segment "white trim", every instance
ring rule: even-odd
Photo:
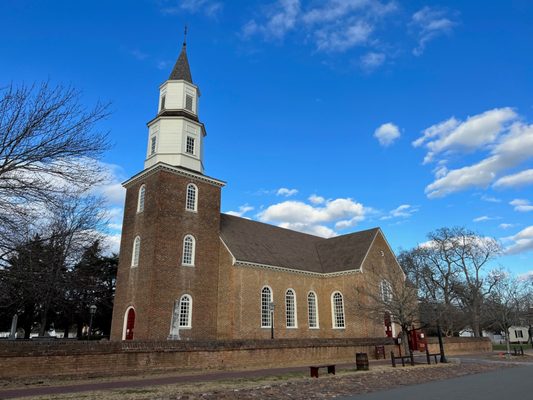
[[[382,230],[378,226],[376,234],[373,239],[362,262],[361,263],[361,271],[372,246],[373,246],[378,233],[380,233],[382,237],[390,252],[393,256],[395,263],[402,273],[404,280],[406,279],[406,275],[398,261],[395,254],[389,244]]]
[[[297,309],[297,304],[296,291],[292,288],[288,288],[285,292],[285,323],[287,329],[296,329],[298,328]],[[287,295],[290,290],[292,292],[293,302],[294,323],[294,326],[288,326],[287,323],[287,310],[288,312],[287,305]]]
[[[152,166],[140,172],[126,181],[121,184],[126,188],[129,186],[140,180],[145,178],[159,171],[159,170],[163,170],[182,176],[195,179],[204,182],[211,184],[215,186],[221,187],[225,186],[226,182],[211,178],[206,176],[195,172],[172,166],[163,162],[158,162]]]
[[[181,265],[184,266],[194,267],[195,265],[196,240],[194,236],[191,234],[186,234],[183,239],[182,244],[182,256],[181,261],[182,261]],[[186,264],[185,259],[185,242],[187,238],[191,238],[192,240],[191,258],[191,262]]]
[[[192,182],[191,182],[187,184],[186,189],[185,208],[186,211],[191,212],[197,212],[198,208],[198,200],[199,190],[197,186],[197,185]],[[190,186],[194,187],[195,192],[194,203],[194,207],[195,208],[191,209],[187,207],[188,202],[189,188]]]
[[[315,291],[311,290],[307,293],[307,298],[308,318],[308,328],[311,329],[320,329],[319,317],[318,304],[318,297]],[[314,300],[315,314],[316,326],[312,327],[310,326],[310,322],[309,318],[310,314],[309,305],[309,297],[310,293],[314,295]]]
[[[338,290],[335,291],[331,293],[331,305],[332,325],[332,329],[345,329],[346,327],[345,309],[344,304],[344,298],[343,293]],[[334,299],[334,295],[338,293],[341,295],[342,305],[342,312],[343,322],[344,326],[341,327],[337,326],[335,306]]]
[[[359,269],[353,270],[349,270],[330,273],[323,273],[307,271],[300,270],[283,267],[244,261],[236,260],[235,259],[234,266],[245,267],[252,267],[265,268],[277,271],[284,272],[314,276],[324,278],[339,276],[358,273],[363,272]]]
[[[179,301],[178,310],[178,325],[180,330],[183,329],[191,329],[192,327],[192,319],[193,303],[193,299],[191,295],[189,294],[184,294],[180,297]],[[187,319],[187,325],[182,327],[181,322],[181,306],[182,300],[186,297],[187,297],[189,301],[189,305]]]
[[[137,207],[137,213],[139,213],[143,212],[145,207],[146,189],[146,185],[144,182],[139,188],[138,192]],[[142,210],[141,207],[141,191],[143,191],[142,202]]]
[[[223,237],[219,237],[220,240],[230,255],[232,259],[232,265],[236,265],[235,264],[237,261],[235,257],[231,251],[222,238]]]
[[[127,319],[128,314],[130,309],[134,309],[133,310],[135,314],[135,320],[136,318],[136,312],[134,306],[130,305],[131,306],[128,306],[124,315],[123,326],[122,336],[122,340],[126,340]],[[134,326],[135,328],[135,323]]]
[[[263,285],[260,292],[260,327],[263,328],[268,328],[268,329],[272,328],[272,316],[270,311],[269,309],[269,313],[270,325],[267,325],[263,326],[263,289],[268,288],[270,292],[270,302],[273,302],[274,300],[273,292],[272,288],[268,285]]]
[[[141,237],[138,234],[134,239],[133,243],[132,254],[131,263],[130,268],[135,268],[139,266],[140,256]]]

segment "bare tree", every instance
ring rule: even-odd
[[[460,270],[460,281],[454,289],[460,301],[470,318],[472,329],[475,337],[482,337],[481,321],[483,302],[491,292],[493,287],[498,283],[499,275],[492,274],[488,274],[487,268],[490,262],[496,258],[501,252],[501,247],[495,239],[487,237],[483,237],[463,228],[453,228],[451,234],[451,244],[454,254],[454,262]]]
[[[458,316],[457,310],[461,308],[468,319],[475,336],[481,336],[481,315],[483,303],[497,281],[497,275],[488,275],[486,270],[491,261],[500,254],[500,246],[494,239],[481,236],[471,231],[460,227],[450,228],[444,227],[428,234],[428,241],[412,250],[403,252],[399,258],[400,262],[410,278],[416,283],[422,301],[434,308],[433,318],[444,326],[446,334],[450,334],[460,327],[461,320]]]
[[[84,108],[80,102],[80,93],[73,89],[60,86],[51,87],[47,82],[39,85],[15,87],[11,85],[1,91],[0,104],[0,244],[2,252],[0,256],[4,256],[14,249],[12,244],[16,242],[21,232],[35,220],[44,204],[59,203],[62,194],[74,191],[84,191],[105,179],[102,166],[97,160],[109,146],[106,133],[96,129],[98,123],[108,116],[108,105],[99,103],[92,109]]]
[[[483,307],[483,312],[488,327],[498,331],[504,332],[507,348],[507,353],[510,354],[509,328],[514,325],[520,325],[524,316],[524,309],[523,305],[527,303],[527,299],[529,295],[528,286],[525,281],[512,277],[508,272],[497,270],[490,273],[495,276],[493,280],[495,283]]]
[[[401,328],[400,336],[406,352],[407,353],[409,349],[408,344],[408,332],[415,326],[419,324],[419,315],[417,291],[413,284],[408,281],[402,271],[399,269],[388,269],[379,274],[373,275],[365,285],[356,288],[357,307],[365,312],[365,314],[379,324],[383,324],[385,320],[390,319],[390,322],[397,325]]]

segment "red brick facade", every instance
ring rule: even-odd
[[[129,307],[133,307],[136,315],[133,340],[164,340],[169,337],[175,301],[185,294],[192,297],[192,327],[179,330],[181,339],[270,339],[271,329],[261,327],[261,289],[267,285],[272,291],[275,305],[274,318],[274,334],[276,338],[365,338],[386,336],[383,322],[371,319],[357,305],[358,287],[369,284],[378,292],[380,276],[391,273],[402,274],[394,256],[381,233],[376,234],[360,269],[331,275],[235,264],[234,257],[220,237],[220,185],[178,169],[156,168],[154,172],[142,174],[128,182],[111,340],[124,339],[125,314]],[[332,295],[335,291],[343,295],[345,328],[333,328]],[[196,238],[195,266],[182,266],[183,237],[189,234]],[[294,290],[296,301],[296,327],[286,328],[285,294],[288,288]],[[309,328],[307,296],[311,290],[317,295],[318,328]],[[186,189],[189,182],[198,186],[198,205],[196,213],[185,209]],[[139,266],[131,267],[133,243],[136,236],[141,238]],[[144,184],[146,189],[144,211],[137,212],[139,188]]]

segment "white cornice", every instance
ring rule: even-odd
[[[359,269],[348,270],[329,273],[324,273],[308,271],[300,270],[292,268],[283,267],[251,262],[245,261],[235,260],[233,264],[236,266],[241,267],[262,268],[280,272],[285,272],[298,274],[312,276],[322,278],[327,278],[346,275],[359,273],[362,271]]]
[[[226,184],[224,181],[219,180],[188,170],[177,167],[172,166],[168,164],[162,162],[158,162],[158,163],[149,168],[142,171],[132,177],[126,181],[121,184],[126,187],[157,172],[162,170],[176,174],[182,176],[199,180],[210,184],[215,186],[222,187]]]

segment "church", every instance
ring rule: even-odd
[[[358,288],[365,287],[387,296],[387,281],[384,277],[393,275],[405,277],[381,229],[377,228],[356,232],[327,239],[221,213],[221,191],[226,182],[204,174],[203,148],[207,132],[198,115],[199,88],[193,83],[185,43],[168,79],[160,87],[157,115],[148,124],[147,148],[144,169],[125,182],[126,194],[117,281],[112,323],[111,340],[207,340],[293,338],[361,338],[395,336],[397,328],[388,314],[380,319],[372,318],[359,307]]]

